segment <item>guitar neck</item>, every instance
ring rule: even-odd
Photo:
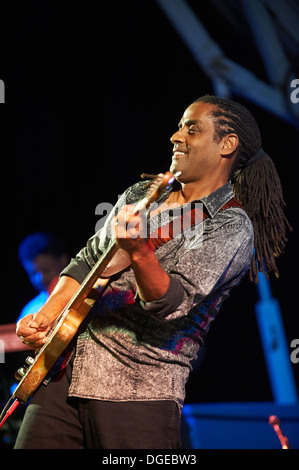
[[[107,250],[99,259],[89,273],[71,299],[66,307],[67,310],[71,309],[76,309],[80,305],[83,300],[87,298],[91,290],[95,285],[101,275],[117,251],[118,248],[115,239],[113,239],[110,244]],[[106,285],[109,279],[103,279],[102,285]]]

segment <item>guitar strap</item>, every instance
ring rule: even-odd
[[[207,213],[195,204],[197,203],[192,203],[189,210],[176,219],[166,224],[159,227],[150,234],[149,238],[149,242],[155,250],[162,245],[169,241],[175,236],[182,232],[182,231],[192,227],[202,221],[207,217]],[[220,211],[233,207],[238,207],[242,208],[241,204],[237,200],[236,198],[233,198],[221,207]]]
[[[169,241],[183,231],[194,226],[206,218],[207,216],[206,212],[200,208],[202,204],[199,205],[195,202],[190,204],[189,210],[182,212],[182,208],[177,208],[173,210],[180,210],[180,216],[166,224],[160,226],[149,235],[148,241],[155,250]],[[106,278],[120,272],[130,266],[131,262],[130,257],[126,251],[120,248],[118,250],[101,275],[102,278]],[[220,211],[224,210],[231,207],[242,207],[240,203],[234,198],[233,198],[221,207]]]

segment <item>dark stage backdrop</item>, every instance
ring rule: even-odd
[[[170,137],[175,130],[185,108],[200,95],[213,92],[212,86],[155,2],[145,0],[113,3],[82,2],[77,6],[72,2],[29,1],[13,3],[2,10],[0,77],[5,83],[5,103],[1,108],[1,324],[14,322],[24,304],[35,294],[17,260],[18,245],[24,236],[36,230],[51,230],[65,239],[71,255],[75,255],[93,233],[99,218],[94,209],[101,202],[115,203],[122,191],[138,180],[140,173],[167,171],[171,157]],[[226,303],[211,329],[205,349],[187,387],[187,402],[236,401],[263,401],[272,400],[254,309],[257,298],[256,288],[246,278]],[[273,293],[280,303],[288,341],[299,337],[297,297],[298,231],[297,189],[298,171],[298,136],[294,128],[243,99],[235,96],[255,114],[263,134],[263,146],[273,158],[280,172],[287,204],[287,214],[294,228],[285,256],[279,262],[281,277],[270,281]],[[264,70],[257,51],[241,37],[236,39],[225,23],[219,21],[213,8],[205,1],[200,16],[208,26],[213,25],[215,37],[230,57],[264,77]],[[11,355],[1,367],[2,374],[13,374],[14,361]],[[298,379],[298,364],[292,367]]]

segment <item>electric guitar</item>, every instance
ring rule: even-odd
[[[26,403],[33,393],[45,379],[51,369],[64,352],[75,336],[82,322],[86,318],[92,307],[103,292],[112,275],[131,265],[127,253],[118,247],[115,239],[112,239],[106,252],[102,255],[66,306],[59,315],[48,335],[48,339],[41,349],[36,353],[35,357],[28,357],[25,365],[18,370],[16,376],[20,381],[3,411],[0,417],[0,427],[17,406],[20,402]],[[144,198],[138,202],[134,209],[136,213],[146,208],[161,195],[164,190],[171,185],[177,175],[173,175],[170,171],[163,174],[159,174],[151,185],[149,190]]]

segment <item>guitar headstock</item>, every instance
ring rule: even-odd
[[[169,171],[165,172],[167,173],[162,173],[158,174],[156,178],[151,182],[149,189],[145,198],[138,203],[135,208],[135,213],[145,208],[148,208],[150,204],[156,200],[162,193],[165,190],[172,184],[175,179],[180,173],[173,174]]]
[[[167,172],[163,174],[163,173],[158,174],[156,178],[152,181],[149,189],[147,195],[149,202],[152,202],[158,198],[169,185],[173,182],[175,178],[173,174],[169,171],[167,171]]]

